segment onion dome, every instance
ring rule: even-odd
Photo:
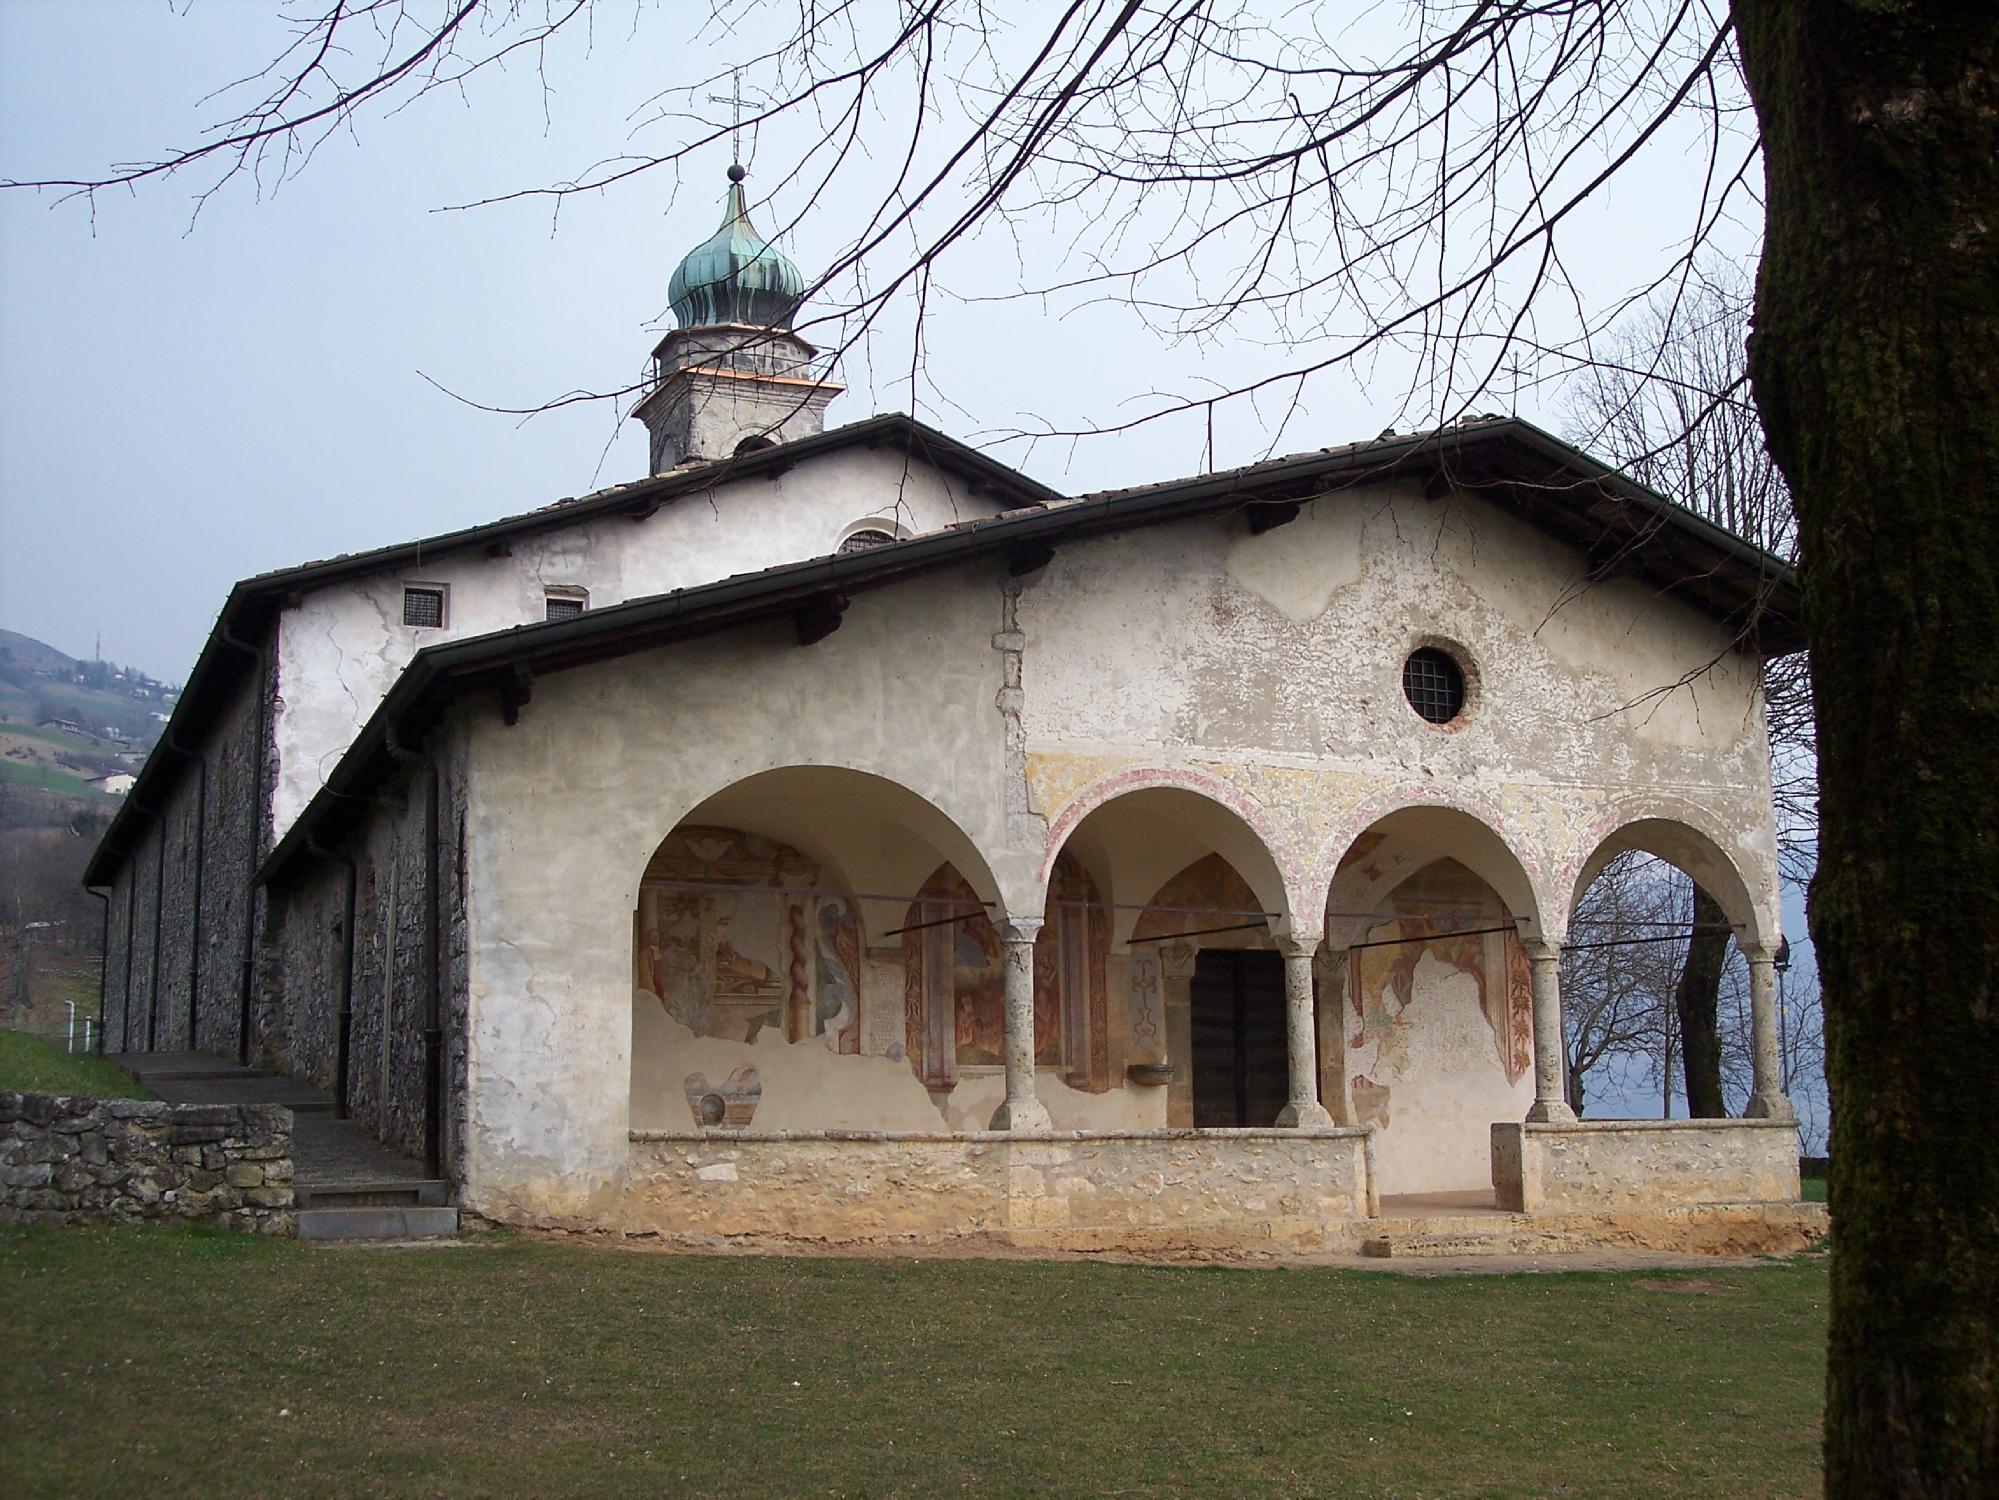
[[[759,235],[749,220],[742,182],[746,172],[740,164],[728,168],[730,184],[722,224],[714,236],[690,252],[674,271],[669,284],[669,298],[675,318],[682,329],[727,324],[788,328],[804,290],[804,280],[796,265]]]

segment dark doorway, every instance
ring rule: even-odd
[[[1284,967],[1281,956],[1271,951],[1207,951],[1199,952],[1190,994],[1192,1058],[1193,1124],[1198,1128],[1272,1126],[1288,1100],[1288,1064],[1285,1027]]]

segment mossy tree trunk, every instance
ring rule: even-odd
[[[1990,1495],[1999,1490],[1999,855],[1999,119],[1999,8],[1989,0],[1738,0],[1733,17],[1766,148],[1767,223],[1750,368],[1772,452],[1790,481],[1801,526],[1822,787],[1822,843],[1809,914],[1824,990],[1834,1124],[1830,1192],[1835,1229],[1826,1433],[1827,1492],[1836,1496]]]
[[[1689,1118],[1723,1118],[1728,1112],[1723,1094],[1719,1018],[1719,998],[1731,940],[1725,912],[1697,883],[1693,884],[1693,930],[1675,990],[1674,1000],[1682,1049],[1682,1068]]]

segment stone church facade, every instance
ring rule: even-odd
[[[1776,1074],[1771,958],[1780,936],[1762,656],[1799,647],[1797,580],[1781,565],[1517,419],[1483,419],[1095,497],[1067,498],[904,416],[821,429],[830,388],[788,323],[803,279],[752,230],[737,179],[721,230],[675,273],[676,328],[655,351],[650,478],[477,528],[248,580],[234,589],[164,738],[88,871],[108,899],[107,1046],[232,1053],[310,1079],[489,1218],[673,1235],[922,1240],[975,1234],[1067,1246],[1326,1246],[1348,1242],[1387,1199],[1483,1200],[1523,1212],[1667,1213],[1795,1199],[1796,1146]],[[1756,1077],[1747,1121],[1577,1122],[1564,1101],[1558,958],[1578,896],[1612,856],[1637,847],[1674,861],[1720,901],[1751,968]]]

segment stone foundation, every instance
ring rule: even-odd
[[[1723,1204],[1795,1203],[1801,1197],[1795,1126],[1790,1121],[1747,1120],[1592,1121],[1569,1124],[1501,1123],[1492,1126],[1492,1173],[1499,1208],[1525,1212],[1616,1212]]]
[[[295,1230],[290,1110],[272,1105],[175,1105],[159,1102],[0,1092],[0,1224],[191,1222],[278,1234]]]
[[[1050,1249],[1238,1249],[1302,1252],[1345,1249],[1370,1211],[1369,1131],[1337,1127],[1330,1130],[1231,1130],[1074,1133],[1029,1137],[997,1133],[926,1135],[899,1133],[634,1133],[620,1228],[627,1232],[687,1238],[776,1237],[826,1243],[984,1238]]]

